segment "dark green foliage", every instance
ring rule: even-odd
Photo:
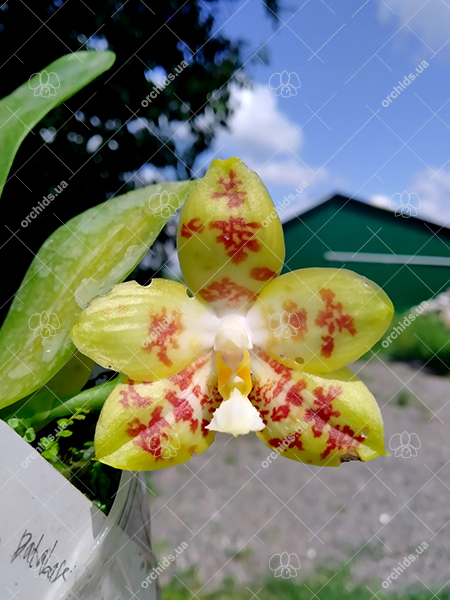
[[[450,331],[438,313],[430,313],[419,316],[397,336],[387,348],[383,348],[380,342],[373,351],[380,350],[380,355],[390,359],[411,362],[416,360],[437,372],[444,374],[450,370]],[[385,339],[398,324],[403,322],[406,313],[394,317],[392,324],[383,339]]]
[[[31,3],[5,1],[0,8],[0,56],[2,68],[2,96],[7,95],[37,72],[62,55],[80,50],[110,49],[116,53],[117,59],[112,69],[46,116],[23,143],[13,164],[2,200],[9,212],[5,224],[23,240],[13,238],[8,244],[8,250],[15,260],[4,262],[2,305],[15,293],[31,259],[47,237],[63,222],[112,196],[132,189],[139,180],[130,176],[147,163],[167,170],[167,178],[181,179],[193,176],[191,168],[196,157],[209,146],[219,125],[225,125],[227,117],[228,83],[243,63],[240,43],[227,40],[214,22],[219,6],[218,0],[188,0],[140,1],[96,0],[92,2],[75,2],[67,0],[36,0]],[[41,200],[63,181],[69,185],[25,231],[20,228],[20,223]],[[156,85],[150,80],[149,71],[156,68],[177,76],[146,108],[140,104]],[[101,136],[103,141],[97,153],[88,153],[86,143],[95,135]],[[183,121],[188,122],[182,131],[189,136],[187,143],[177,145],[173,136]],[[177,75],[176,70],[184,59],[190,65]],[[271,11],[277,8],[275,0],[268,0]],[[7,305],[2,310],[3,318]]]
[[[69,481],[83,493],[101,510],[107,514],[110,509],[115,498],[115,494],[119,486],[121,471],[114,469],[94,460],[94,446],[93,442],[95,429],[99,413],[87,415],[85,421],[75,421],[70,427],[71,435],[64,437],[65,429],[62,437],[58,437],[54,458],[50,456],[45,456]],[[47,427],[47,431],[52,431],[52,427],[56,427],[58,423],[54,422]]]

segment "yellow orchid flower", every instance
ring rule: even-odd
[[[385,453],[382,416],[370,391],[345,366],[365,353],[384,333],[392,319],[393,305],[380,287],[355,273],[341,269],[310,268],[279,275],[284,261],[284,244],[282,228],[271,199],[259,177],[235,157],[225,161],[215,160],[204,178],[195,186],[181,212],[178,233],[178,256],[189,289],[180,283],[156,278],[145,288],[132,281],[117,285],[107,295],[94,299],[72,324],[72,338],[78,349],[101,365],[124,373],[127,377],[112,391],[101,412],[95,436],[96,458],[106,464],[126,470],[150,470],[180,464],[210,447],[216,431],[237,435],[253,431],[275,453],[309,464],[335,466],[352,459],[367,461]]]

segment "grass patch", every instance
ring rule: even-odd
[[[250,600],[255,592],[260,600],[312,600],[313,594],[317,594],[321,600],[370,600],[373,596],[363,584],[351,586],[348,568],[342,568],[337,574],[323,570],[314,575],[304,579],[285,579],[270,577],[264,582],[257,582],[247,587],[243,586],[238,586],[230,579],[225,581],[219,589],[213,592],[204,593],[200,592],[197,596],[199,600]],[[378,593],[379,600],[429,600],[433,594],[425,588],[416,590],[399,592],[391,591]],[[175,578],[171,583],[163,587],[162,600],[191,600],[192,594]],[[180,579],[194,592],[201,587],[192,572],[180,575]],[[444,588],[439,594],[439,600],[450,600],[450,588]],[[375,593],[379,589],[380,584],[374,586],[368,585]]]
[[[406,390],[402,389],[397,395],[395,400],[398,406],[404,407],[408,405],[410,402],[411,397],[410,393]]]
[[[382,347],[382,341],[387,339],[394,329],[394,327],[403,328],[404,319],[409,313],[395,315],[391,325],[381,341],[373,348],[374,352],[380,351],[380,357],[389,360],[398,360],[407,362],[416,361],[426,363],[428,367],[441,374],[448,373],[450,369],[450,332],[437,313],[433,313],[417,316],[415,320],[405,327],[403,331],[398,333],[397,338],[392,340],[387,348]],[[365,357],[370,358],[371,352]]]

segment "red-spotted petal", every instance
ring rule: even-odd
[[[336,370],[356,360],[376,343],[386,330],[392,318],[393,306],[387,295],[378,285],[351,271],[325,268],[310,268],[290,272],[269,283],[263,290],[247,315],[247,321],[253,333],[253,343],[287,366],[313,373],[324,373]]]
[[[97,426],[95,437],[96,457],[99,461],[119,469],[140,471],[164,468],[188,461],[193,455],[202,453],[214,441],[214,433],[206,429],[212,418],[212,414],[221,402],[221,398],[217,390],[217,377],[210,353],[197,360],[183,371],[163,381],[148,383],[136,382],[127,379],[116,387],[107,400],[102,410]]]
[[[222,313],[248,310],[255,297],[267,282],[278,275],[282,267],[284,258],[284,242],[282,228],[273,203],[264,185],[256,173],[248,169],[242,161],[236,158],[231,158],[225,161],[215,160],[202,180],[198,182],[181,211],[178,234],[178,254],[183,273],[191,290],[213,305],[216,311]]]
[[[205,351],[211,349],[219,319],[203,302],[189,297],[187,287],[177,282],[161,279],[154,279],[149,286],[144,287],[132,281],[115,286],[108,294],[94,299],[90,304],[74,321],[71,331],[73,341],[79,350],[101,365],[124,373],[130,378],[140,381],[153,381],[173,375],[186,367]]]
[[[309,374],[288,368],[261,352],[252,358],[252,368],[254,387],[249,397],[267,426],[256,434],[278,455],[318,466],[338,466],[343,462],[351,460],[367,461],[385,454],[383,421],[377,403],[365,385],[346,368],[323,376]]]

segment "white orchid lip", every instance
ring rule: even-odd
[[[213,417],[207,429],[214,431],[231,434],[235,436],[240,435],[244,435],[252,431],[260,431],[266,427],[258,412],[247,397],[241,393],[238,388],[234,388],[229,398],[223,401],[219,407],[214,413]]]

